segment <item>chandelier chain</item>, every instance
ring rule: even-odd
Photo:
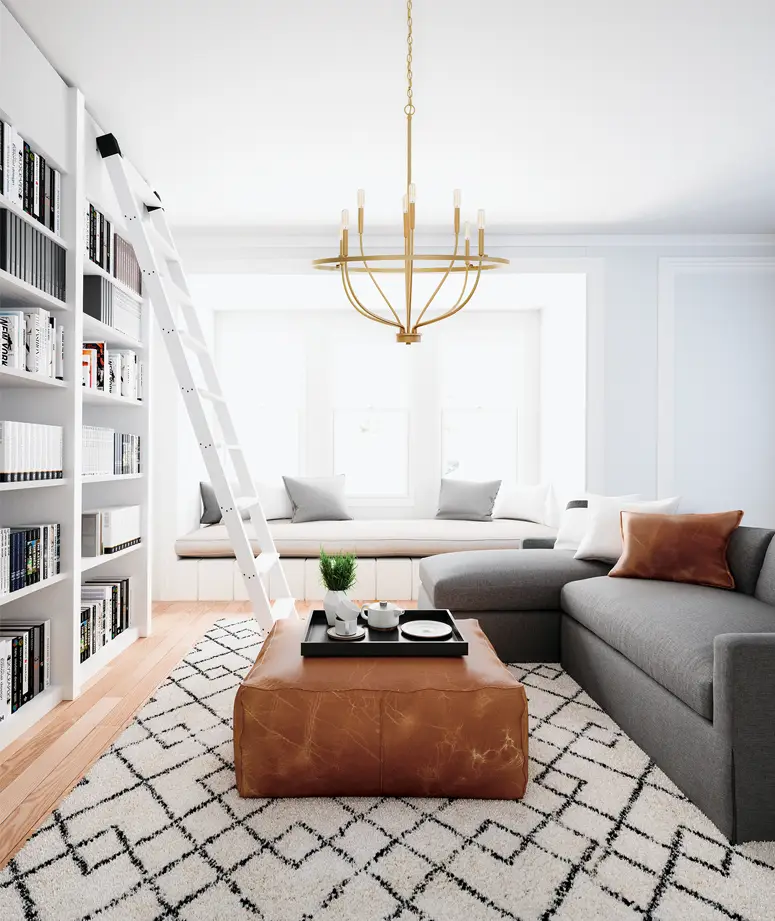
[[[404,110],[406,115],[410,117],[416,112],[413,102],[413,88],[412,83],[413,79],[412,64],[413,29],[412,10],[412,0],[407,0],[407,57],[406,55],[407,69],[406,73],[407,79],[407,104]]]

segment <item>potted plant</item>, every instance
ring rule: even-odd
[[[328,555],[321,547],[319,564],[322,583],[327,590],[323,602],[327,620],[330,626],[334,626],[337,613],[341,610],[354,607],[348,599],[346,594],[356,582],[357,558],[354,554],[341,552]]]

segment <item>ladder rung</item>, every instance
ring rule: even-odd
[[[269,572],[274,566],[278,564],[280,558],[279,553],[268,553],[262,552],[256,559],[256,566],[260,575],[263,575]]]
[[[178,331],[179,337],[183,345],[193,351],[201,353],[206,353],[209,351],[207,345],[186,332]]]
[[[236,452],[242,450],[240,444],[229,444],[222,442],[216,442],[212,445],[217,449],[220,450],[225,450],[231,452]],[[250,498],[255,498],[257,501],[257,497],[247,497]]]
[[[165,280],[165,285],[175,301],[181,305],[188,307],[194,307],[193,302],[191,297],[167,277]]]
[[[286,598],[278,598],[272,605],[272,617],[274,621],[291,618],[296,612],[295,605],[295,599],[291,597]]]
[[[159,250],[167,261],[174,261],[179,262],[180,258],[174,246],[166,240],[164,236],[156,229],[150,221],[145,222],[145,228],[149,236],[154,247]]]
[[[199,388],[198,391],[199,395],[204,399],[208,400],[215,403],[226,403],[225,398],[221,395],[205,389]]]

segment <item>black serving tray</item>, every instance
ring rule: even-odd
[[[308,657],[458,657],[468,655],[468,645],[449,610],[436,609],[432,610],[410,610],[400,616],[400,625],[415,620],[436,620],[452,625],[453,635],[443,640],[415,640],[404,636],[399,629],[385,631],[372,629],[359,619],[366,632],[364,639],[354,641],[332,640],[327,635],[328,625],[324,610],[315,610],[311,612],[304,637],[301,642],[301,655]]]

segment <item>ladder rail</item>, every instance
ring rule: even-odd
[[[198,441],[208,475],[212,483],[231,542],[253,607],[254,615],[261,625],[268,629],[276,616],[282,617],[296,615],[295,607],[271,532],[257,496],[249,508],[251,524],[265,560],[258,566],[226,466],[221,457],[204,404],[205,397],[211,398],[223,441],[231,445],[230,458],[239,488],[245,495],[254,496],[255,488],[246,457],[238,445],[237,433],[220,385],[210,350],[197,348],[196,358],[200,363],[207,390],[197,387],[185,342],[187,335],[200,343],[205,343],[202,327],[192,303],[187,281],[162,208],[154,203],[149,206],[139,202],[118,145],[112,135],[105,135],[97,142],[128,226],[130,239],[135,248],[145,284],[164,339],[189,417]],[[271,571],[277,574],[282,594],[272,606],[261,577]],[[158,234],[162,245],[157,244],[169,273],[168,284],[152,242]],[[186,331],[180,330],[174,307],[178,303],[186,322]],[[158,201],[156,193],[152,193],[151,202]],[[147,206],[148,218],[142,215]]]

